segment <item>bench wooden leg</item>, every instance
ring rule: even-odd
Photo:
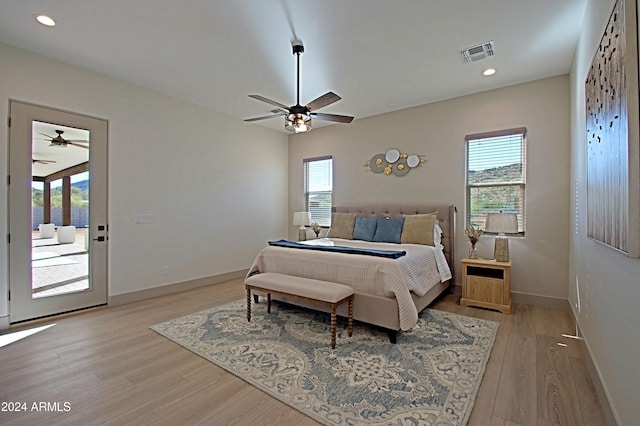
[[[348,304],[348,336],[351,337],[353,332],[353,297],[352,295],[349,299]]]
[[[331,342],[331,348],[335,350],[336,342],[336,325],[337,321],[336,314],[336,304],[331,304],[331,320],[330,324]]]
[[[247,319],[250,323],[251,317],[251,289],[248,285],[246,288],[247,294]]]
[[[254,292],[252,295],[252,290],[256,290],[261,293],[266,293],[267,301],[267,313],[271,314],[271,306],[272,294],[296,297],[305,301],[321,303],[326,307],[329,306],[331,318],[330,319],[331,349],[335,349],[336,345],[337,323],[337,307],[346,301],[348,302],[348,334],[350,338],[353,334],[353,308],[354,296],[352,291],[350,296],[345,297],[336,302],[329,302],[328,300],[316,299],[305,297],[292,293],[275,290],[270,290],[268,282],[263,285],[254,286],[249,283],[245,283],[246,292],[247,314],[247,321],[251,322],[252,312],[252,306],[251,296],[258,297]],[[256,299],[254,303],[258,303]]]

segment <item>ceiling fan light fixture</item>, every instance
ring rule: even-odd
[[[301,133],[310,131],[312,127],[311,122],[311,118],[309,114],[290,114],[285,117],[285,130],[296,133]]]

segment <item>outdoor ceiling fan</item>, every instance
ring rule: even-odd
[[[86,140],[68,140],[62,137],[64,130],[54,130],[58,135],[54,137],[40,132],[40,134],[47,137],[50,143],[49,147],[56,147],[65,148],[70,145],[86,149],[90,148],[86,145],[90,142]]]
[[[259,95],[248,95],[252,98],[278,107],[278,109],[272,110],[272,115],[257,117],[244,120],[250,122],[277,117],[284,117],[286,130],[297,133],[311,131],[311,119],[314,118],[327,121],[346,123],[350,123],[354,117],[349,116],[314,112],[336,102],[342,98],[333,92],[328,92],[314,100],[304,106],[300,105],[300,56],[304,51],[304,47],[301,41],[294,41],[292,44],[293,53],[297,58],[297,93],[296,104],[292,106],[288,106]]]

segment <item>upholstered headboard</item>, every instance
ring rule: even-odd
[[[334,207],[333,211],[339,213],[354,213],[366,217],[402,217],[415,214],[425,214],[437,212],[439,223],[443,231],[441,241],[444,248],[444,253],[447,260],[453,276],[455,276],[454,271],[455,264],[454,260],[455,248],[455,239],[456,207],[452,205],[442,205],[435,204],[431,205],[391,205],[387,206],[381,205],[341,206]]]

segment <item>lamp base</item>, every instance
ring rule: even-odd
[[[300,227],[298,231],[299,232],[298,237],[298,241],[306,241],[306,228],[304,227]]]
[[[495,238],[494,249],[494,260],[501,262],[509,262],[509,255],[508,238],[499,236]]]

